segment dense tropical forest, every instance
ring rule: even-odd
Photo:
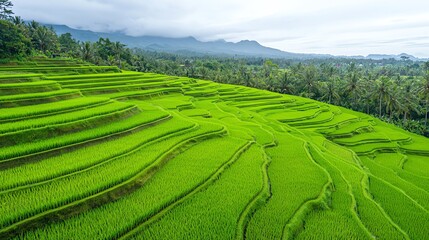
[[[57,36],[53,29],[34,21],[26,22],[19,16],[13,16],[13,12],[9,9],[12,5],[10,1],[2,1],[10,4],[1,15],[0,27],[1,35],[0,59],[5,62],[15,58],[20,59],[30,56],[44,55],[50,57],[66,57],[77,58],[98,65],[118,66],[119,68],[143,72],[153,72],[171,75],[213,80],[220,83],[236,84],[283,93],[306,97],[332,104],[338,105],[369,114],[413,132],[424,135],[429,136],[428,123],[429,101],[429,62],[420,62],[412,61],[405,57],[400,60],[389,59],[379,60],[338,58],[308,60],[290,59],[268,59],[253,57],[205,56],[190,53],[176,54],[145,51],[138,49],[130,49],[120,42],[113,42],[108,39],[101,38],[96,42],[80,42],[75,40],[72,35],[68,33]]]

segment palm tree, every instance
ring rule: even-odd
[[[239,76],[237,76],[241,83],[246,86],[251,86],[251,77],[247,67],[243,64],[240,64],[239,67],[237,74]]]
[[[124,48],[126,45],[123,44],[117,41],[118,42],[114,42],[112,46],[113,49],[112,49],[115,55],[116,59],[116,60],[118,63],[118,67],[121,68],[122,68],[121,57],[121,53],[123,52]]]
[[[11,21],[12,21],[12,23],[18,26],[21,26],[25,24],[24,20],[19,16],[14,16]]]
[[[7,20],[11,19],[13,14],[14,14],[12,10],[9,9],[13,7],[13,6],[12,2],[8,0],[0,0],[0,19],[3,20]]]
[[[35,33],[33,37],[33,41],[38,49],[44,52],[46,52],[48,47],[49,42],[49,38],[48,34],[47,29],[42,27],[38,27],[34,33]]]
[[[401,90],[397,87],[393,87],[392,89],[391,87],[389,92],[388,90],[387,97],[388,99],[386,103],[386,111],[389,115],[389,120],[391,121],[395,113],[398,114],[404,111],[404,107],[405,107],[403,103],[402,97],[399,90]]]
[[[24,35],[29,38],[31,37],[30,32],[30,31],[25,23],[25,21],[19,16],[14,16],[11,20],[11,22],[19,28],[20,28]]]
[[[419,93],[423,98],[425,102],[425,127],[427,127],[428,118],[429,106],[429,71],[427,71],[424,77],[424,80],[422,85],[419,89],[418,91]]]
[[[93,45],[92,46],[91,42],[87,41],[88,42],[82,42],[80,45],[80,51],[82,59],[86,61],[90,61],[92,60],[94,56],[94,52]]]
[[[287,70],[285,69],[279,81],[279,92],[285,94],[293,94],[294,92],[294,86],[292,83],[292,78],[291,73]]]
[[[382,115],[382,107],[383,101],[387,101],[388,100],[389,88],[390,80],[388,77],[384,76],[383,76],[376,80],[376,92],[378,96],[379,106],[379,117],[383,116]]]
[[[305,67],[303,74],[304,86],[304,87],[306,90],[307,97],[311,98],[314,94],[315,96],[315,92],[317,89],[316,76],[317,70],[314,65],[310,65],[312,66]]]
[[[29,21],[28,26],[31,31],[35,31],[39,26],[40,28],[40,24],[37,22],[33,20],[33,21],[30,22]]]
[[[355,110],[358,102],[357,99],[359,95],[361,89],[360,87],[361,85],[358,72],[354,70],[348,74],[348,80],[346,84],[346,94],[350,96],[352,101],[351,106],[355,108]]]
[[[338,84],[339,78],[337,77],[329,77],[328,81],[326,82],[321,82],[321,89],[324,94],[322,95],[321,99],[322,101],[326,101],[330,104],[334,103],[335,104],[341,98],[339,94],[338,93]]]
[[[263,65],[264,76],[265,78],[269,78],[272,73],[277,69],[278,69],[278,65],[273,63],[271,60],[266,60]]]
[[[413,82],[409,81],[403,86],[402,93],[403,107],[402,111],[403,117],[403,124],[405,124],[407,120],[407,116],[413,111],[419,113],[420,111],[418,102],[419,102],[416,96],[417,91],[416,90],[413,84]]]
[[[35,27],[37,28],[33,29],[32,39],[33,45],[34,43],[35,48],[41,51],[46,54],[49,51],[53,51],[57,50],[58,44],[57,36],[55,34],[52,30],[44,26],[42,26],[36,24]]]
[[[109,55],[107,59],[107,62],[109,66],[113,66],[116,65],[117,61],[114,56],[110,55]]]
[[[429,61],[428,61],[424,63],[423,68],[425,72],[429,71]]]
[[[359,95],[361,100],[360,101],[362,110],[365,110],[366,113],[370,115],[371,109],[374,109],[373,105],[374,103],[374,99],[375,97],[377,101],[376,83],[375,79],[373,77],[372,73],[371,73],[367,71],[363,76],[358,87],[363,90],[361,90]]]

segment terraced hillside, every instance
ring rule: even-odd
[[[13,63],[0,67],[0,239],[429,239],[429,142],[426,138],[409,133],[364,114],[307,99],[248,88],[180,77],[123,71],[113,67],[97,67],[70,60],[35,59],[26,63]]]

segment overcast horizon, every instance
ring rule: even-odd
[[[27,20],[32,20],[52,24],[63,24],[75,28],[101,32],[121,31],[132,36],[148,35],[170,37],[183,37],[192,36],[202,41],[209,41],[223,39],[227,41],[254,40],[265,46],[291,52],[342,55],[395,54],[406,53],[419,57],[429,57],[429,13],[429,1],[418,0],[404,1],[395,0],[391,1],[383,0],[372,1],[366,0],[349,2],[337,0],[327,1],[303,0],[299,2],[293,1],[269,0],[263,1],[229,0],[205,1],[187,0],[178,2],[173,0],[148,0],[143,2],[136,0],[78,0],[65,2],[52,0],[39,1],[29,0],[12,0],[15,14]]]

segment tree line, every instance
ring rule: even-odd
[[[429,99],[429,62],[416,62],[405,58],[401,60],[390,59],[380,60],[335,58],[327,59],[302,60],[294,59],[267,59],[255,57],[225,56],[207,56],[190,53],[186,54],[161,53],[127,48],[124,44],[101,38],[96,42],[84,42],[76,41],[69,32],[58,36],[53,29],[33,21],[25,22],[11,11],[12,4],[6,0],[0,0],[0,61],[5,62],[15,59],[24,59],[29,56],[40,55],[51,57],[65,57],[78,58],[97,65],[110,65],[125,69],[143,72],[151,72],[211,80],[221,83],[237,84],[276,92],[301,96],[367,113],[416,133],[429,136],[428,125]]]

